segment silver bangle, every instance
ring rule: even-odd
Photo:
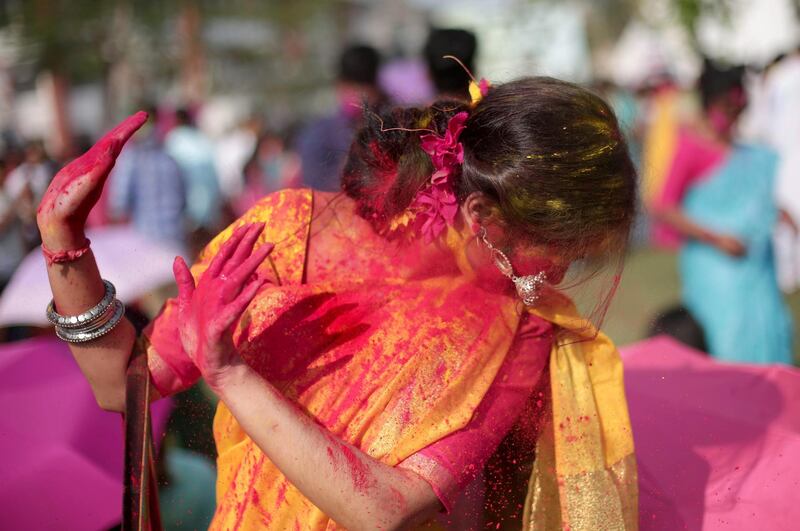
[[[81,330],[73,330],[58,326],[55,327],[55,331],[58,337],[63,340],[72,343],[81,343],[91,341],[105,335],[115,328],[124,315],[125,311],[124,305],[120,301],[115,299],[112,305],[113,311],[107,313],[109,316],[107,320],[97,327],[86,328]]]
[[[113,301],[115,300],[116,292],[115,286],[110,282],[104,279],[105,292],[103,297],[100,302],[88,310],[78,315],[70,316],[65,316],[56,312],[54,306],[54,300],[51,299],[46,312],[47,318],[51,323],[64,329],[79,329],[98,321],[106,312],[111,306]]]
[[[97,320],[91,322],[80,328],[73,328],[67,329],[63,327],[57,327],[64,331],[72,335],[79,333],[91,333],[105,325],[114,315],[116,308],[115,304],[110,304],[105,313],[100,316]]]

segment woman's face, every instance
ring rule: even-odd
[[[511,238],[507,237],[503,229],[495,225],[486,225],[488,241],[507,256],[512,264],[515,275],[520,277],[545,272],[548,283],[556,285],[562,281],[570,264],[568,260],[559,257],[552,249],[542,246],[516,242]],[[508,280],[499,269],[488,247],[479,235],[475,238],[475,245],[471,245],[473,251],[468,253],[469,260],[479,279],[490,286],[496,286],[502,284],[508,284]]]
[[[570,265],[571,261],[559,255],[555,249],[544,246],[527,244],[522,244],[513,247],[509,257],[513,265],[518,276],[534,275],[540,272],[544,272],[546,276],[548,283],[555,285],[559,284],[563,279]]]
[[[467,198],[461,208],[460,232],[470,239],[466,249],[466,256],[472,269],[482,284],[491,289],[500,289],[504,286],[511,288],[509,280],[497,266],[492,252],[481,236],[483,226],[486,232],[486,240],[496,249],[504,253],[511,263],[515,275],[521,277],[545,272],[548,283],[555,285],[561,283],[572,261],[564,257],[564,253],[548,246],[535,244],[528,239],[514,237],[505,229],[505,224],[492,221],[499,215],[495,204],[480,193],[474,193]]]
[[[259,153],[259,158],[263,160],[269,159],[281,153],[283,149],[283,146],[281,140],[275,137],[265,137],[261,142],[258,149]]]
[[[707,109],[706,114],[709,124],[715,133],[725,138],[729,138],[739,117],[746,106],[747,102],[746,96],[744,92],[741,88],[737,88],[730,91],[713,102]]]

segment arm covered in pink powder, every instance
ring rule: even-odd
[[[339,439],[301,410],[270,383],[244,364],[227,373],[224,381],[217,381],[216,392],[250,438],[305,497],[343,528],[350,529],[412,529],[434,517],[440,507],[439,500],[427,482],[413,471],[388,465],[370,456],[358,448]]]
[[[85,248],[87,241],[84,230],[87,217],[100,196],[105,181],[124,145],[147,119],[147,113],[139,112],[126,119],[97,142],[90,150],[67,165],[58,172],[49,186],[38,209],[37,220],[44,246],[53,255],[60,257],[60,261],[48,261],[47,271],[57,311],[64,315],[77,315],[91,308],[102,299],[105,289],[92,251]],[[125,385],[126,371],[135,338],[135,330],[130,322],[125,318],[108,334],[84,344],[70,344],[70,348],[81,370],[89,382],[99,406],[109,410],[122,411],[125,403]]]
[[[181,260],[177,258],[174,269],[179,291],[177,302],[177,318],[180,343],[199,372],[252,440],[302,494],[338,524],[349,529],[394,529],[407,528],[427,520],[439,510],[439,502],[427,482],[411,471],[387,465],[334,436],[243,361],[232,340],[230,330],[265,280],[253,276],[257,267],[271,250],[271,244],[252,250],[264,224],[242,226],[222,247],[206,270],[196,280]]]

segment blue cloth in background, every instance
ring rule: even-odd
[[[166,467],[170,484],[159,489],[159,503],[161,511],[163,528],[171,531],[208,529],[216,508],[215,490],[216,480],[216,471],[213,464],[204,456],[179,447],[168,447],[166,454]]]
[[[777,282],[771,235],[779,214],[774,200],[774,184],[778,157],[772,152],[758,146],[736,145],[727,159],[706,178],[688,191],[683,203],[685,213],[699,224],[716,232],[738,238],[746,245],[747,253],[744,257],[732,257],[713,247],[696,241],[685,242],[680,254],[680,268],[683,284],[684,304],[704,328],[710,354],[722,360],[759,363],[792,363],[792,322]]]

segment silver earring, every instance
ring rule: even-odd
[[[525,305],[529,306],[533,306],[539,298],[540,294],[540,288],[546,283],[546,273],[541,271],[533,275],[528,275],[520,277],[515,275],[512,264],[507,256],[501,251],[492,245],[488,239],[485,227],[480,226],[479,237],[489,250],[496,265],[500,272],[514,283],[518,295]]]

